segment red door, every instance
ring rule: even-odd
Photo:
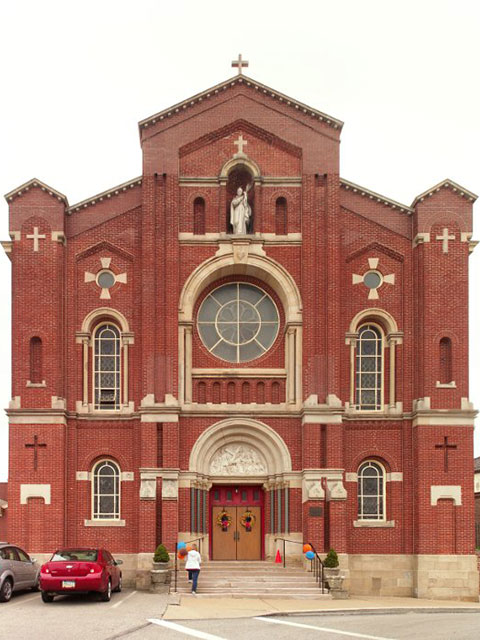
[[[211,544],[210,557],[214,560],[259,560],[263,558],[264,538],[263,507],[263,489],[259,486],[241,486],[229,485],[227,486],[214,486],[210,492],[211,524],[210,528],[211,534],[210,538]]]

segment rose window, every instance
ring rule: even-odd
[[[198,315],[198,332],[205,347],[214,355],[229,362],[243,362],[255,359],[267,351],[272,345],[277,337],[279,326],[279,316],[277,308],[271,297],[258,287],[249,284],[239,283],[232,283],[220,287],[211,292],[202,303]]]

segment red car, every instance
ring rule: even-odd
[[[115,560],[106,549],[96,549],[80,548],[78,549],[64,549],[56,551],[50,560],[41,567],[40,574],[40,585],[42,600],[47,603],[52,602],[55,596],[76,593],[97,592],[101,594],[101,601],[110,601],[112,591],[121,591],[122,585],[122,574],[117,565],[123,564],[121,560]]]

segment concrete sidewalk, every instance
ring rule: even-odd
[[[208,597],[172,594],[169,598],[169,603],[163,616],[167,620],[224,619],[249,617],[267,615],[289,615],[311,613],[319,614],[336,613],[354,614],[369,613],[397,613],[403,611],[426,611],[461,612],[470,611],[480,613],[480,603],[449,601],[429,600],[401,597],[353,597],[346,600],[303,600],[258,598],[254,599],[229,597]]]

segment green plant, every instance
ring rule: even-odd
[[[154,554],[153,561],[156,562],[169,562],[169,555],[166,548],[163,544],[159,544],[156,549]]]
[[[326,568],[335,568],[339,566],[339,562],[337,553],[334,549],[330,549],[323,563]]]

